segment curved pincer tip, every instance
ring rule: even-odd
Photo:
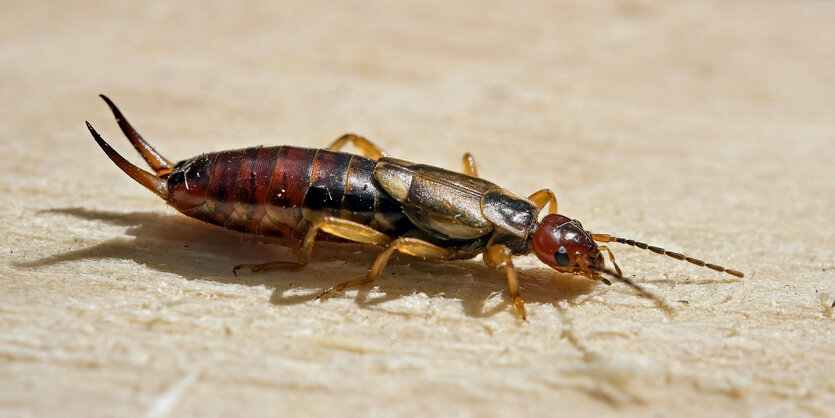
[[[119,126],[130,142],[156,173],[158,175],[162,175],[170,173],[173,168],[173,164],[156,151],[133,127],[124,116],[118,108],[108,97],[103,94],[99,94],[109,107],[115,118]]]
[[[123,119],[123,117],[121,113],[117,107],[110,98],[103,94],[99,94],[99,97],[103,99],[117,118],[117,122],[119,119]]]
[[[96,140],[97,142],[101,140],[103,143],[103,140],[89,122],[90,121],[85,121],[85,123],[88,129]]]
[[[105,152],[109,154],[107,150],[109,149],[114,152],[110,146],[98,133],[89,122],[90,121],[85,121],[86,126],[90,132],[94,139]]]
[[[114,150],[97,132],[88,121],[85,121],[86,125],[94,139],[110,159],[124,172],[136,181],[162,198],[167,200],[169,195],[166,181],[130,163]]]

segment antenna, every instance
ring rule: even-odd
[[[741,272],[723,267],[715,264],[711,264],[679,253],[668,251],[659,247],[649,245],[645,243],[619,237],[615,237],[605,234],[597,234],[591,233],[592,237],[595,241],[602,242],[615,242],[632,246],[651,251],[658,254],[666,255],[677,260],[684,261],[719,272],[723,272],[742,279],[745,275]]]

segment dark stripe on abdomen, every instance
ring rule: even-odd
[[[376,166],[376,161],[366,158],[358,156],[354,156],[351,160],[346,176],[346,183],[345,193],[342,201],[340,217],[360,223],[368,225],[373,221],[378,192],[373,182],[373,173]]]
[[[231,198],[233,202],[242,205],[251,206],[254,202],[254,195],[257,190],[255,186],[256,176],[257,171],[253,169],[256,162],[256,158],[262,147],[257,147],[241,150],[243,157],[237,174],[234,189],[231,194]]]
[[[325,150],[281,146],[263,148],[259,147],[204,155],[179,163],[168,178],[171,204],[186,215],[229,228],[266,235],[299,238],[305,224],[302,220],[304,216],[333,216],[363,224],[391,235],[403,234],[415,228],[404,214],[400,204],[380,189],[373,178],[376,161],[361,156]]]
[[[224,226],[234,229],[246,231],[250,230],[256,218],[260,219],[264,215],[258,213],[258,205],[251,203],[255,200],[254,194],[257,190],[255,186],[256,176],[256,172],[253,167],[261,147],[257,147],[240,150],[241,160],[237,173],[235,175],[235,181],[231,190],[227,190],[226,194],[231,202],[234,210],[224,219]]]
[[[349,167],[353,155],[336,152],[322,149],[318,152],[314,161],[310,184],[304,199],[304,207],[306,211],[320,211],[324,214],[332,216],[339,216],[346,187]]]
[[[209,184],[209,188],[206,202],[209,210],[213,218],[219,223],[225,223],[234,210],[233,200],[238,179],[239,170],[245,155],[243,150],[236,150],[218,153],[217,157],[214,162],[214,169]]]
[[[250,173],[250,181],[247,185],[251,189],[247,192],[241,192],[242,204],[246,209],[250,211],[251,216],[246,219],[246,229],[256,233],[260,232],[262,223],[266,215],[267,201],[269,189],[270,181],[277,161],[276,156],[280,149],[279,147],[257,148],[257,152],[249,165]],[[243,165],[241,175],[246,176]],[[245,187],[243,183],[238,186]],[[249,199],[244,199],[245,195]]]
[[[249,193],[250,198],[249,203],[263,207],[268,201],[268,195],[270,183],[277,161],[277,156],[280,150],[286,147],[270,147],[266,148],[261,148],[258,152],[251,166],[252,174],[251,186],[253,191]]]
[[[278,150],[266,202],[266,213],[272,224],[272,229],[277,230],[276,235],[286,236],[294,231],[302,218],[304,197],[310,182],[313,163],[317,150],[311,149],[282,146]]]

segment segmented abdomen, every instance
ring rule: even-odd
[[[207,222],[242,231],[275,236],[298,238],[305,225],[303,219],[318,215],[334,216],[355,221],[389,234],[401,234],[412,227],[398,203],[377,187],[373,179],[376,161],[355,155],[328,150],[282,146],[278,147],[260,147],[202,155],[179,163],[168,178],[170,195],[169,203],[185,214]]]

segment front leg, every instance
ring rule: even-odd
[[[514,267],[512,263],[512,251],[504,245],[496,244],[486,248],[482,259],[489,268],[498,268],[501,264],[505,265],[509,291],[515,308],[523,320],[527,320],[527,315],[523,300],[521,299],[518,278]]]

